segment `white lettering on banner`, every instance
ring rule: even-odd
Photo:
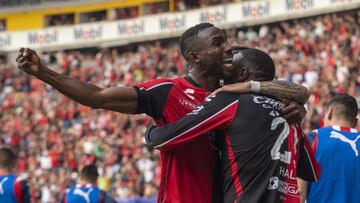
[[[270,13],[270,3],[268,2],[261,2],[254,4],[255,3],[243,5],[242,8],[242,16],[246,18],[251,17],[261,17],[268,16]]]
[[[118,30],[118,34],[121,35],[132,35],[142,33],[144,33],[145,29],[145,23],[143,20],[138,23],[125,23],[119,22],[117,26]]]
[[[215,23],[222,22],[226,21],[227,17],[227,11],[226,7],[224,7],[220,10],[213,11],[209,11],[201,12],[200,15],[200,22],[204,22]]]
[[[313,8],[314,4],[314,0],[285,0],[286,2],[286,8],[288,11],[295,10],[299,10]]]
[[[58,35],[57,31],[50,31],[46,32],[33,32],[28,33],[28,42],[30,45],[37,44],[43,45],[46,44],[57,43],[58,39]]]
[[[219,6],[209,7],[188,11],[147,16],[129,20],[121,20],[109,22],[99,22],[61,27],[22,31],[0,32],[0,51],[15,51],[20,47],[33,47],[50,49],[56,49],[60,46],[65,49],[83,46],[85,41],[86,46],[97,46],[101,43],[105,43],[104,45],[114,42],[128,43],[129,42],[139,42],[147,40],[170,37],[174,37],[174,31],[183,31],[189,27],[205,21],[213,23],[220,27],[239,26],[243,24],[260,24],[265,22],[263,21],[271,22],[288,19],[296,11],[308,11],[306,12],[297,12],[298,17],[304,17],[326,13],[330,13],[335,11],[355,9],[359,7],[360,0],[258,0],[233,3]],[[273,116],[277,116],[277,112],[272,112]],[[270,105],[264,103],[265,107]]]
[[[8,35],[0,36],[0,47],[4,47],[12,45],[11,44],[11,36],[7,34]]]
[[[351,3],[357,1],[355,0],[330,0],[331,5],[332,4],[343,3]]]
[[[92,39],[90,40],[96,39],[100,39],[102,36],[102,27],[100,26],[96,28],[78,28],[74,29],[74,38],[77,40],[87,40]]]
[[[161,17],[159,20],[160,26],[160,30],[167,30],[171,31],[176,30],[183,28],[185,28],[186,24],[186,17],[187,16],[183,15],[180,17],[171,17],[169,16],[165,17]]]

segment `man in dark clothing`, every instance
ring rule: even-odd
[[[319,179],[319,166],[315,161],[308,144],[301,129],[298,125],[289,125],[283,117],[280,109],[282,105],[281,100],[256,93],[237,94],[231,93],[221,93],[207,98],[205,103],[197,107],[190,113],[176,122],[159,127],[150,127],[145,136],[146,141],[149,145],[164,151],[180,148],[200,138],[208,137],[207,132],[214,130],[219,130],[221,135],[225,140],[222,147],[222,175],[224,179],[223,190],[225,203],[242,202],[276,203],[277,202],[296,203],[300,201],[300,196],[297,183],[297,178],[313,181]],[[272,80],[276,71],[272,59],[265,53],[256,49],[244,49],[235,54],[233,63],[238,72],[237,82],[249,81],[253,80],[262,81]]]

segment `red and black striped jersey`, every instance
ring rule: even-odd
[[[221,184],[214,183],[218,177],[214,175],[216,168],[216,158],[217,152],[210,135],[196,138],[193,142],[186,143],[180,147],[169,147],[160,151],[161,161],[161,180],[158,198],[158,202],[175,203],[173,202],[186,203],[193,202],[202,203],[219,202],[221,198],[218,193],[221,193]],[[174,122],[193,110],[198,105],[204,101],[208,90],[197,87],[195,83],[189,78],[176,78],[174,79],[158,79],[138,84],[136,88],[138,93],[138,109],[137,113],[145,113],[153,118],[158,126]],[[218,189],[214,188],[216,185]]]
[[[224,198],[224,202],[228,203],[239,202],[257,202],[265,203],[286,202],[291,203],[300,201],[296,177],[299,177],[308,181],[313,181],[319,179],[319,166],[316,162],[305,137],[300,127],[296,125],[289,125],[279,111],[281,104],[279,100],[258,94],[241,94],[221,93],[213,97],[207,98],[205,102],[179,121],[157,128],[153,127],[148,130],[145,137],[148,144],[162,150],[183,146],[200,137],[204,137],[206,132],[214,130],[221,130],[225,140],[222,149],[222,170]]]

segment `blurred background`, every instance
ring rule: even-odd
[[[276,78],[304,85],[310,89],[311,95],[307,105],[308,111],[303,126],[306,133],[322,126],[325,105],[331,96],[337,93],[347,93],[355,97],[360,101],[360,0],[264,0],[260,1],[212,0],[21,0],[0,0],[0,144],[10,146],[16,149],[19,156],[18,172],[29,179],[33,202],[47,203],[58,202],[66,187],[74,183],[78,177],[78,168],[86,164],[97,162],[100,174],[98,182],[99,187],[107,191],[120,202],[155,202],[160,177],[159,152],[145,146],[142,136],[152,120],[144,115],[126,115],[100,110],[93,110],[69,100],[49,86],[18,71],[15,65],[15,58],[19,47],[29,47],[38,51],[47,66],[60,73],[105,87],[133,85],[139,82],[159,77],[172,77],[186,74],[186,62],[181,56],[178,45],[178,38],[183,31],[199,22],[210,22],[225,29],[230,43],[258,48],[270,54],[276,63]]]

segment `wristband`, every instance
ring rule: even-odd
[[[256,81],[252,81],[251,79],[250,84],[250,91],[256,93],[260,92],[260,82]]]

